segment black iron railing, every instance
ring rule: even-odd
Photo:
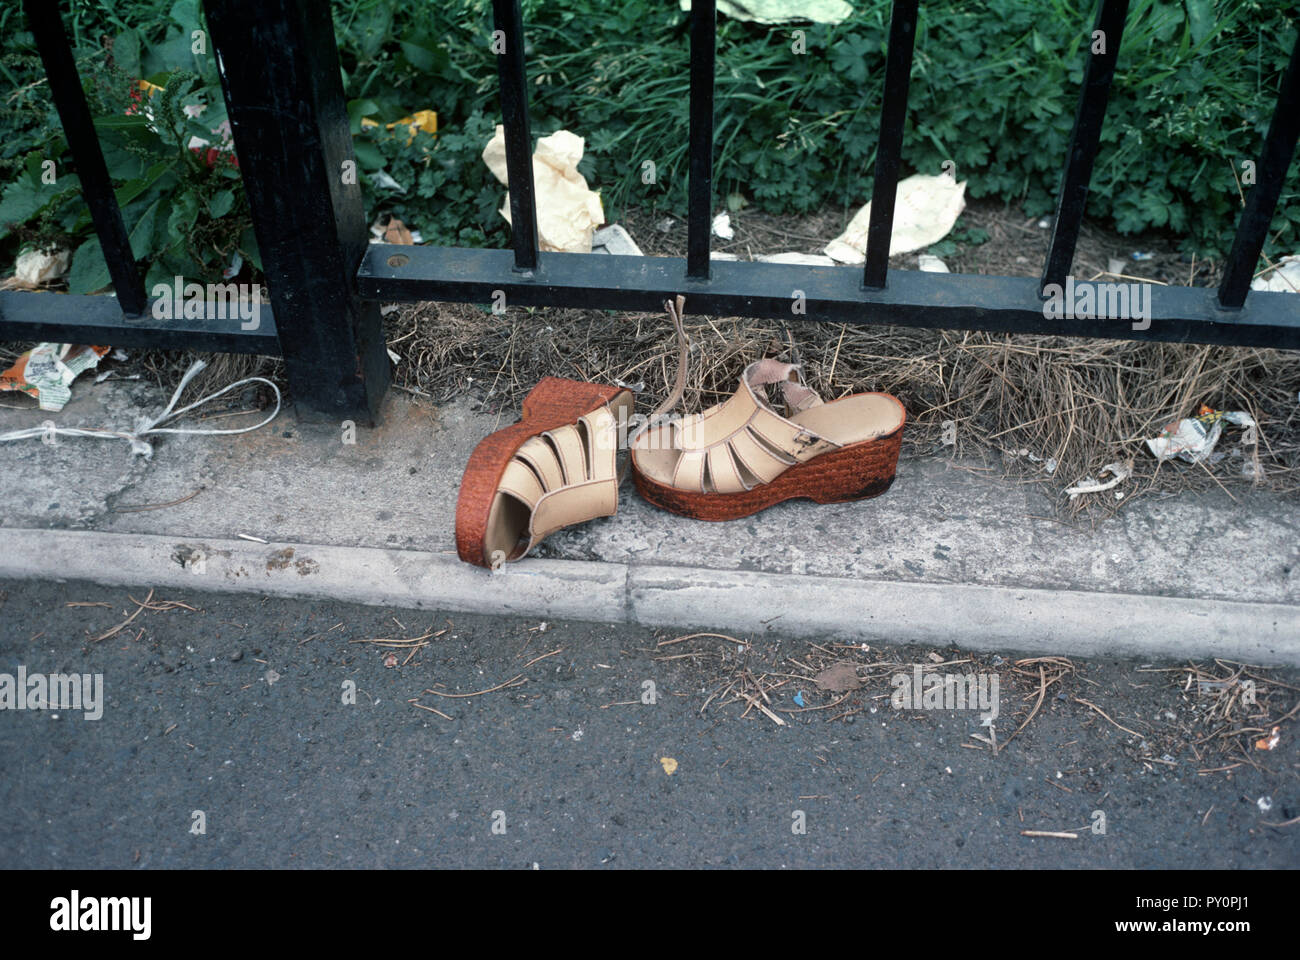
[[[343,175],[355,166],[328,3],[305,0],[206,0],[205,8],[272,303],[256,331],[225,320],[152,320],[57,9],[50,0],[24,0],[118,298],[0,292],[0,337],[283,354],[295,400],[310,412],[373,419],[390,374],[376,302],[436,300],[542,306],[658,311],[666,298],[684,292],[690,313],[789,318],[796,299],[812,320],[1300,349],[1300,298],[1288,293],[1247,294],[1300,132],[1300,39],[1295,46],[1218,290],[1153,286],[1143,323],[1105,308],[1079,317],[1044,310],[1044,295],[1057,287],[1091,288],[1094,303],[1107,304],[1106,285],[1069,279],[1128,8],[1128,0],[1100,0],[1048,252],[1041,279],[888,270],[888,261],[919,0],[893,0],[865,266],[861,274],[851,268],[710,260],[716,12],[714,0],[694,0],[691,15],[687,258],[602,256],[538,251],[524,39],[519,0],[493,0],[502,106],[513,230],[511,251],[369,244],[358,178]]]

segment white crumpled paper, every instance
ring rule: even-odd
[[[37,250],[30,250],[20,254],[16,260],[14,278],[18,286],[37,287],[60,278],[68,272],[70,266],[71,252],[65,249],[58,249],[48,253]]]
[[[965,206],[964,195],[966,184],[946,175],[933,176],[917,174],[898,183],[891,237],[891,256],[923,249],[939,241],[951,231]],[[825,253],[841,263],[864,263],[872,203],[868,202],[855,215],[843,233],[825,247]]]
[[[1252,282],[1250,289],[1260,291],[1285,292],[1300,292],[1300,256],[1290,255],[1281,258],[1274,269],[1267,271]]]
[[[827,256],[797,252],[779,252],[781,253],[759,255],[754,258],[756,261],[763,262],[823,266],[837,266],[836,262]]]
[[[717,7],[718,12],[733,19],[770,24],[776,24],[800,21],[834,24],[842,22],[852,14],[853,7],[844,0],[718,0]],[[680,10],[690,11],[690,0],[679,0]]]
[[[592,252],[597,254],[643,256],[643,252],[624,228],[618,224],[612,224],[596,230],[593,235]]]
[[[588,188],[585,178],[576,169],[584,151],[584,139],[566,130],[539,139],[533,157],[533,174],[536,196],[539,248],[544,251],[591,253],[594,230],[605,222],[599,195]],[[505,150],[504,127],[497,124],[494,135],[484,149],[482,157],[486,165],[502,184],[509,186]],[[500,211],[507,221],[511,221],[509,193]]]

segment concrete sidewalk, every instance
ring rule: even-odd
[[[1052,504],[1037,485],[1001,481],[982,468],[930,458],[903,461],[893,490],[874,501],[828,506],[791,502],[735,523],[711,524],[677,518],[646,505],[625,483],[618,515],[555,535],[531,558],[494,575],[457,561],[452,533],[456,494],[464,463],[477,440],[515,417],[476,412],[464,402],[442,408],[394,394],[377,429],[356,428],[352,444],[343,425],[300,424],[290,410],[258,432],[237,436],[167,436],[158,441],[152,462],[130,455],[123,440],[61,439],[53,445],[31,440],[0,444],[0,525],[6,528],[0,575],[247,591],[513,614],[687,626],[750,634],[769,629],[888,641],[959,642],[965,646],[1072,654],[1134,653],[1145,656],[1218,656],[1261,663],[1300,664],[1300,545],[1298,499],[1250,490],[1141,499],[1095,529],[1078,529],[1052,518]],[[122,427],[166,404],[162,390],[137,382],[92,382],[78,381],[71,403],[56,416],[29,409],[0,409],[0,431],[40,425]],[[195,425],[230,427],[241,417]],[[184,504],[138,510],[188,497]]]

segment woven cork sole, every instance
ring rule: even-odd
[[[491,568],[485,541],[491,509],[506,467],[522,445],[532,437],[574,423],[580,417],[596,410],[623,392],[619,387],[548,377],[539,382],[523,401],[521,421],[490,434],[479,443],[469,458],[463,476],[458,497],[455,530],[458,555],[465,562]]]
[[[743,492],[722,494],[684,491],[652,480],[636,470],[634,459],[632,469],[636,489],[645,500],[667,511],[699,520],[722,521],[744,518],[785,500],[805,498],[823,504],[847,502],[871,498],[884,493],[894,480],[904,427],[900,426],[887,435],[824,453],[804,463],[790,467],[771,482]]]

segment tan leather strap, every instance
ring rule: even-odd
[[[824,403],[819,395],[799,380],[800,364],[783,363],[772,358],[765,358],[747,368],[745,378],[750,385],[756,387],[776,383],[781,387],[787,415],[791,415]]]
[[[689,347],[682,320],[685,298],[680,296],[664,304],[677,334],[678,366],[674,388],[644,426],[629,440],[629,446],[640,452],[639,469],[661,474],[656,479],[689,491],[728,493],[744,491],[770,482],[790,467],[840,445],[786,418],[822,405],[822,399],[799,379],[799,366],[767,358],[748,365],[734,396],[702,412],[663,424],[654,422],[681,402],[688,371]],[[766,400],[766,386],[779,384],[787,415],[778,414]]]
[[[768,384],[780,384],[791,415],[822,405],[819,396],[797,380],[797,366],[768,359],[747,366],[736,393],[726,401],[697,414],[651,428],[637,438],[633,454],[638,455],[638,469],[675,488],[696,492],[734,493],[748,490],[773,480],[791,466],[836,448],[840,445],[774,411],[763,395]]]
[[[674,386],[669,396],[650,415],[651,421],[673,409],[680,401],[684,393],[689,363],[689,341],[684,330],[683,319],[685,300],[684,295],[678,295],[675,302],[666,300],[665,307],[674,324],[678,349],[678,364]]]
[[[608,405],[579,418],[576,423],[548,431],[525,442],[506,467],[498,490],[517,499],[529,508],[526,548],[516,552],[521,556],[548,535],[564,527],[598,517],[611,515],[616,511],[618,490],[615,462],[617,451],[617,419]]]

